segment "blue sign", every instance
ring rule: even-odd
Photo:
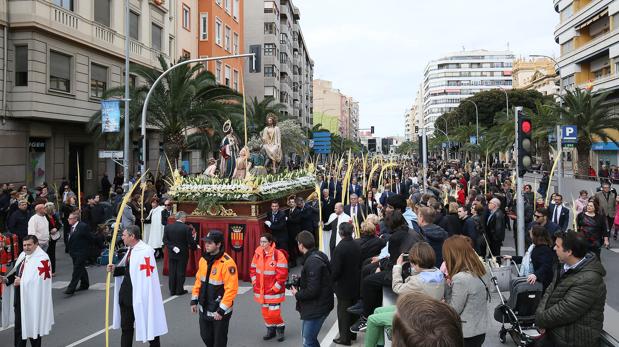
[[[477,137],[475,136],[470,136],[469,142],[472,144],[477,144]]]
[[[592,143],[592,145],[591,149],[595,151],[619,151],[619,146],[613,142],[594,142],[596,143]]]
[[[321,131],[319,132],[313,132],[313,149],[315,153],[320,154],[329,154],[331,151],[331,133],[326,131]]]
[[[102,132],[120,132],[120,111],[119,106],[120,100],[101,100],[102,128]]]
[[[565,142],[576,142],[578,137],[577,131],[577,127],[574,125],[564,125],[566,126],[562,126],[562,140]]]

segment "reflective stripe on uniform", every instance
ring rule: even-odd
[[[265,293],[264,298],[267,299],[275,299],[282,298],[284,294],[267,295]]]
[[[252,282],[254,282],[256,279],[256,277],[254,276],[252,276],[250,277]]]
[[[279,290],[282,288],[280,284],[276,282],[274,286],[276,288]]]
[[[263,272],[265,273],[263,274],[268,275],[275,275],[276,273],[275,271],[267,270]]]
[[[222,303],[221,302],[219,306],[222,310],[226,311],[229,310],[229,307],[225,305]]]
[[[278,310],[280,309],[280,305],[269,305],[268,309],[271,310]]]
[[[194,295],[193,294],[191,300],[198,300],[198,296]]]
[[[287,264],[283,263],[279,263],[275,266],[277,267],[282,268],[288,268]]]
[[[249,266],[252,268],[256,268],[256,264],[253,263]]]
[[[257,270],[255,270],[257,274],[261,274],[262,273],[261,269],[257,268],[255,269]]]
[[[205,276],[201,276],[200,279],[203,283],[204,282],[206,281],[206,277]]]
[[[216,285],[223,285],[224,282],[222,281],[217,281],[209,278],[209,284]]]

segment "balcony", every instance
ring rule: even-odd
[[[610,32],[610,20],[608,14],[608,10],[605,10],[577,26],[576,27],[577,32],[578,36],[574,37],[574,49],[578,49],[586,45],[590,42],[604,36]]]
[[[62,37],[67,41],[72,41],[77,44],[87,46],[106,53],[114,55],[122,59],[125,54],[125,36],[111,28],[105,26],[81,16],[79,13],[66,10],[47,1],[41,0],[25,0],[23,1],[8,1],[8,11],[11,15],[12,29],[29,28],[34,27],[38,30]],[[131,59],[142,65],[159,67],[158,56],[164,53],[152,49],[143,43],[131,41],[130,47]]]

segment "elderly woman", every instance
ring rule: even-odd
[[[361,264],[363,264],[366,260],[371,258],[380,254],[381,249],[385,246],[386,242],[385,240],[376,236],[376,227],[371,221],[367,220],[361,223],[360,230],[360,237],[354,241],[359,244],[361,249]]]

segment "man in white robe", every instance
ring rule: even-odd
[[[352,221],[351,217],[344,212],[344,207],[342,203],[336,203],[334,207],[334,213],[332,213],[326,223],[324,223],[323,230],[324,234],[323,235],[324,251],[327,256],[331,259],[331,254],[341,239],[338,232],[338,228],[340,224],[345,223],[351,223]]]

